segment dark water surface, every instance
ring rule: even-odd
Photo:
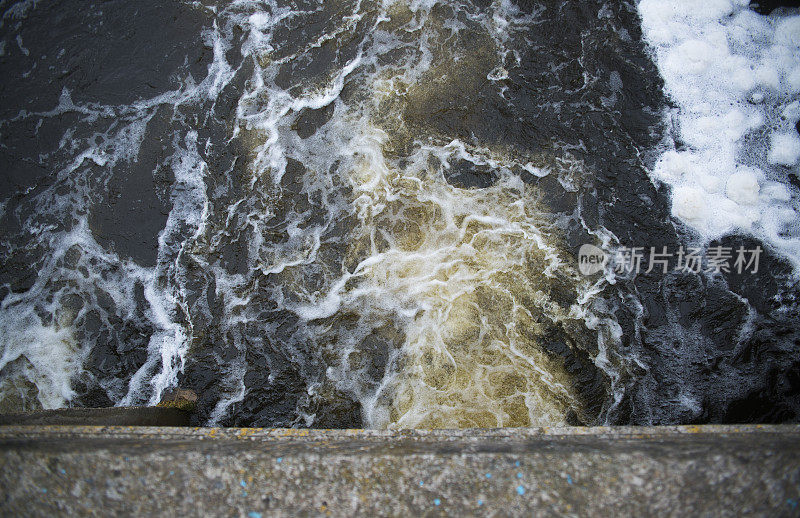
[[[0,410],[155,403],[170,385],[191,388],[200,395],[200,422],[242,426],[369,427],[479,427],[572,424],[651,424],[729,422],[797,422],[800,409],[800,340],[798,290],[791,263],[752,237],[730,234],[721,244],[764,248],[758,273],[695,274],[679,271],[582,276],[576,258],[580,245],[658,247],[707,246],[671,214],[668,187],[655,185],[647,175],[669,135],[662,81],[644,44],[634,1],[400,2],[141,2],[3,2],[0,62]]]

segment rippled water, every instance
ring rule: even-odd
[[[171,385],[192,388],[200,395],[199,423],[259,426],[418,428],[587,424],[797,421],[800,409],[800,373],[796,257],[748,228],[705,236],[672,209],[669,184],[650,179],[665,150],[676,142],[669,114],[676,109],[643,36],[637,2],[503,1],[153,2],[102,2],[78,10],[54,1],[3,2],[0,61],[4,76],[0,104],[0,255],[0,408],[6,411],[37,408],[154,404]],[[612,253],[622,247],[763,246],[759,273],[615,272],[612,266],[590,277],[578,272],[577,252],[587,242]],[[796,200],[798,184],[788,172],[779,183]]]

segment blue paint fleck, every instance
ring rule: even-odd
[[[792,499],[787,499],[787,504],[791,506],[793,509],[797,507],[798,506],[798,502],[796,500]]]
[[[240,483],[241,487],[243,487],[243,488],[247,486],[246,482],[243,480],[241,480]]]
[[[479,505],[477,506],[482,506],[483,504],[483,500],[481,499],[479,499],[477,503]]]
[[[66,474],[66,470],[64,468],[60,468],[59,471],[62,474]]]
[[[524,495],[525,491],[524,487],[521,485],[517,487],[516,490],[519,495]]]
[[[485,477],[488,479],[490,479],[492,477],[491,473],[486,473]]]
[[[515,464],[516,467],[519,467],[520,466],[520,462],[518,461],[516,461]]]
[[[570,475],[567,475],[567,481],[569,485],[573,484],[573,481]]]
[[[517,475],[516,475],[518,479],[519,479],[523,478],[523,474],[521,473],[517,473]]]
[[[262,514],[254,511],[252,511],[248,513],[248,517],[251,518],[262,518]]]
[[[441,503],[440,499],[436,498],[438,499],[434,499],[434,504],[435,506],[439,506]]]
[[[423,481],[419,481],[419,485],[421,488],[424,484],[424,483]]]
[[[169,473],[171,476],[174,475],[174,471],[172,469]]]
[[[277,463],[281,463],[282,461],[282,457],[278,457],[276,460]]]
[[[245,497],[249,494],[245,491],[242,491],[242,495],[240,496]]]
[[[47,493],[47,489],[45,488],[41,488],[41,492],[43,493]]]

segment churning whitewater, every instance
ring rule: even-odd
[[[200,397],[197,424],[256,426],[418,428],[797,421],[800,410],[800,369],[796,269],[800,256],[797,228],[798,95],[797,10],[758,14],[742,3],[720,0],[698,11],[683,1],[361,1],[105,2],[78,14],[55,1],[2,2],[0,65],[8,72],[0,114],[0,224],[0,410],[155,404],[170,387],[192,388]],[[747,272],[653,268],[627,272],[612,260],[591,276],[579,269],[578,249],[588,243],[611,258],[630,248],[763,248],[760,267]],[[725,59],[739,67],[728,83],[714,80],[730,74]]]

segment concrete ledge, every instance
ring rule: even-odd
[[[108,408],[77,408],[46,410],[15,414],[0,414],[0,426],[17,425],[33,425],[113,426],[189,426],[191,418],[191,411],[173,407],[110,407]]]
[[[710,515],[716,516],[751,515],[793,516],[800,513],[800,426],[724,426],[521,429],[387,432],[356,430],[297,430],[62,426],[0,426],[0,515],[51,516],[55,514],[103,515],[159,514],[232,516],[357,515],[573,515],[577,516]]]
[[[0,426],[17,425],[34,425],[107,426],[189,426],[198,397],[192,390],[174,388],[165,392],[161,401],[155,407],[119,407],[97,408],[68,408],[48,410],[41,410],[12,414],[0,414]]]

